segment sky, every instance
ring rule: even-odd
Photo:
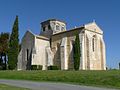
[[[108,68],[118,68],[118,64],[120,61],[120,16],[120,0],[0,0],[0,33],[3,32],[11,32],[12,28],[16,15],[20,16],[19,17],[19,37],[21,41],[21,39],[27,30],[31,30],[33,33],[38,34],[40,33],[41,28],[40,23],[45,20],[49,19],[54,18],[65,21],[67,24],[67,29],[70,29],[75,27],[76,26],[78,27],[82,25],[93,21],[94,19],[98,25],[103,30],[104,34],[104,38],[106,46],[106,56],[107,64]]]

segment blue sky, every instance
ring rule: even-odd
[[[73,27],[77,26],[77,27],[83,24],[91,22],[94,20],[96,20],[96,22],[104,32],[104,37],[106,45],[107,65],[108,67],[117,68],[118,68],[118,62],[120,62],[120,17],[120,0],[0,0],[0,32],[11,32],[12,26],[16,15],[20,16],[19,17],[19,25],[20,39],[21,39],[26,31],[30,29],[33,33],[38,34],[40,33],[40,22],[41,22],[50,18],[55,18],[66,21],[67,23],[67,29],[73,28]]]

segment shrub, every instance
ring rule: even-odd
[[[32,65],[31,68],[31,70],[36,70],[37,69],[37,65]]]
[[[0,65],[0,70],[6,70],[6,68],[5,64],[1,64],[3,65]]]
[[[81,51],[80,50],[80,44],[79,35],[77,33],[74,46],[74,68],[75,70],[79,70],[80,62]]]
[[[4,67],[0,66],[0,70],[3,70],[3,68]]]
[[[48,70],[58,70],[58,67],[56,66],[48,66]]]
[[[31,68],[31,70],[42,70],[42,65],[32,65]]]
[[[37,65],[37,70],[42,70],[42,65]]]

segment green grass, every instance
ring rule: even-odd
[[[20,79],[25,80],[42,81],[59,82],[69,83],[76,84],[84,85],[99,86],[106,87],[119,88],[120,90],[120,70],[112,70],[108,71],[0,71],[0,78],[3,79]]]
[[[31,90],[29,89],[21,88],[12,86],[4,85],[5,84],[0,84],[0,90]]]

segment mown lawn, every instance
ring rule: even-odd
[[[28,89],[27,89],[16,87],[6,85],[2,84],[0,84],[0,90],[30,90]]]
[[[105,87],[120,88],[120,70],[111,70],[109,71],[0,71],[0,78],[3,79],[20,79],[25,80],[42,81],[59,82],[69,83],[76,84],[84,85],[99,86]]]

